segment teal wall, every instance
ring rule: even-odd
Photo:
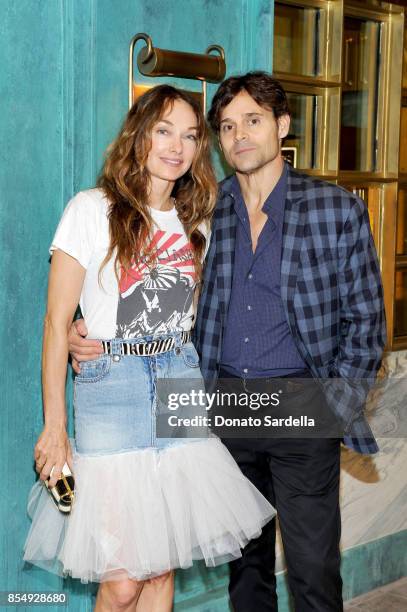
[[[1,479],[0,526],[1,532],[0,589],[58,589],[58,580],[45,575],[29,576],[22,573],[21,550],[28,524],[25,512],[25,500],[29,489],[35,478],[32,456],[34,442],[41,428],[40,350],[48,265],[47,246],[61,212],[65,186],[64,167],[64,90],[64,52],[62,4],[38,1],[2,2],[0,12],[0,58],[1,141],[0,154],[0,218],[2,254],[0,263],[2,324],[1,329],[1,343],[6,349],[0,352],[1,389],[0,393]]]

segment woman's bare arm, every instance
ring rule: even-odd
[[[52,487],[60,476],[63,465],[66,460],[72,470],[72,458],[66,429],[67,421],[66,412],[65,389],[68,355],[68,334],[79,299],[86,271],[74,258],[57,249],[52,256],[49,279],[47,307],[44,324],[42,363],[42,376],[44,423],[44,428],[35,446],[34,455],[36,462],[36,468],[42,481],[49,477],[52,467],[54,469],[50,483]]]

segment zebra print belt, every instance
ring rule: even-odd
[[[172,350],[175,346],[175,338],[171,336],[167,338],[155,340],[147,342],[127,342],[126,340],[120,341],[120,355],[150,356],[166,352]],[[183,345],[191,340],[192,333],[190,330],[181,332],[180,344]],[[102,341],[103,348],[105,354],[112,354],[112,341]]]

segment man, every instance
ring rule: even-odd
[[[385,341],[385,322],[381,279],[366,208],[361,200],[336,186],[296,173],[282,158],[281,145],[289,130],[290,118],[286,95],[280,83],[264,72],[255,72],[225,80],[215,95],[208,117],[227,162],[237,173],[222,182],[213,224],[211,243],[206,262],[195,330],[195,343],[200,354],[203,375],[208,381],[221,377],[243,379],[311,376],[324,384],[326,401],[343,426],[345,444],[359,452],[373,453],[379,450],[363,414],[364,400],[378,370]],[[343,610],[339,544],[340,538],[339,483],[341,441],[337,438],[276,438],[268,439],[230,439],[224,441],[246,475],[277,509],[290,585],[297,612],[322,612]],[[229,592],[235,612],[265,612],[277,610],[275,567],[275,521],[265,526],[261,535],[244,549],[242,558],[232,562]],[[342,382],[339,394],[334,379]],[[70,350],[79,352],[76,341]]]

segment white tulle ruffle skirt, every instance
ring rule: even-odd
[[[252,539],[260,535],[262,526],[274,516],[275,510],[242,473],[226,448],[216,437],[169,447],[162,450],[150,448],[99,456],[84,456],[74,453],[74,467],[76,498],[70,515],[65,516],[55,506],[43,484],[39,481],[33,486],[29,498],[28,511],[33,522],[26,541],[24,560],[60,575],[78,578],[83,582],[129,578],[141,580],[161,574],[171,569],[190,567],[195,559],[204,559],[207,566],[214,566],[240,557],[242,548]]]

